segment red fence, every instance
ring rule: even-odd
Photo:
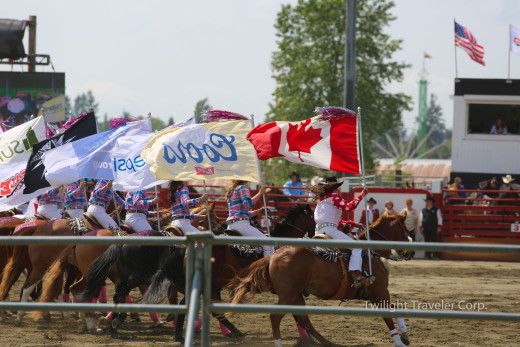
[[[504,193],[504,191],[494,190],[459,190],[455,192],[451,190],[444,190],[441,209],[443,216],[443,222],[441,242],[454,243],[497,244],[520,244],[520,191],[508,191],[508,198],[484,198],[481,193],[489,194]],[[443,258],[448,259],[495,260],[520,261],[520,255],[508,254],[445,252]],[[459,193],[466,193],[467,197],[459,197]],[[447,195],[456,193],[456,197]]]

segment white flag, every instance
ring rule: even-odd
[[[510,48],[511,52],[516,53],[514,54],[520,55],[520,29],[517,28],[512,25],[510,25]]]
[[[112,160],[112,164],[114,179],[112,187],[116,190],[129,192],[147,189],[168,182],[165,180],[159,180],[153,176],[148,165],[144,161],[141,157],[141,153],[154,134],[146,131],[145,133],[131,136],[123,136],[118,138],[110,156]]]
[[[48,187],[36,191],[29,194],[24,194],[23,191],[25,187],[24,180],[25,172],[27,164],[27,161],[10,163],[9,165],[0,165],[0,211],[5,211],[24,203],[35,197],[39,196],[49,189]]]
[[[18,162],[27,162],[32,152],[32,145],[33,145],[45,139],[45,122],[43,117],[38,117],[33,120],[27,122],[0,134],[0,165]],[[0,178],[5,178],[5,176]]]
[[[144,130],[151,131],[151,123],[150,119],[140,121],[129,122],[114,129],[97,134],[75,141],[69,143],[48,151],[43,155],[42,160],[47,170],[45,176],[48,182],[54,187],[73,182],[81,178],[110,179],[114,179],[110,154],[114,146],[116,141],[120,136],[138,134]]]

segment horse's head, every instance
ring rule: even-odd
[[[308,237],[310,238],[314,236],[316,224],[314,218],[314,213],[310,205],[296,204],[280,222],[275,227],[271,235],[274,237],[292,237],[301,238]]]
[[[218,228],[220,222],[218,217],[215,212],[215,208],[216,202],[209,203],[209,211],[206,207],[206,205],[202,205],[195,208],[191,210],[192,213],[197,214],[204,216],[204,218],[195,220],[192,223],[195,227],[204,230],[209,230],[210,228],[207,217],[209,212],[211,224],[211,230]]]
[[[383,215],[370,226],[370,236],[371,240],[412,242],[412,239],[409,237],[408,232],[404,225],[404,222],[406,218],[406,210],[403,214]],[[397,250],[397,254],[404,260],[409,260],[414,257],[415,251]],[[382,256],[388,258],[391,252],[384,250],[380,253],[386,253]]]

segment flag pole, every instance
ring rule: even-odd
[[[357,114],[359,129],[359,134],[358,132],[360,147],[361,162],[362,170],[362,183],[363,189],[366,189],[366,185],[365,168],[364,164],[363,143],[362,130],[361,113],[361,109],[359,106],[357,110]],[[367,200],[364,196],[365,214],[367,218],[365,218],[366,226],[366,231],[367,241],[370,241],[370,236],[369,231],[370,231],[368,223],[368,209]],[[371,257],[371,250],[367,249],[368,254],[369,272],[369,280],[370,284],[373,284],[372,268]]]
[[[209,231],[212,231],[211,221],[209,205],[208,200],[206,200],[205,205],[206,205],[207,213],[208,225]],[[203,184],[204,194],[207,194],[206,180],[204,178],[203,180]],[[196,111],[194,111],[194,124],[197,124]]]
[[[114,189],[112,187],[111,192],[112,190],[112,196],[115,209],[119,226],[120,228],[121,226],[121,219],[118,208],[117,203],[117,201],[115,195],[116,194]]]
[[[157,212],[157,216],[158,230],[160,233],[161,229],[160,218],[160,213],[159,202],[157,202],[156,204]],[[158,190],[157,185],[154,187],[155,191],[155,196],[159,196],[158,194]],[[151,123],[151,112],[148,113],[148,117],[150,120]]]
[[[455,70],[456,78],[458,78],[457,60],[457,54],[455,41],[454,39],[454,44],[455,60]],[[456,22],[454,17],[454,19],[454,27],[455,29],[455,24]]]
[[[267,207],[265,194],[262,194],[263,202],[264,206],[264,210],[266,221],[266,225],[268,236],[269,237],[271,236],[270,231],[270,223],[267,212]],[[264,187],[263,182],[262,174],[260,164],[258,157],[256,157],[257,166],[258,170],[259,178],[261,189]],[[255,126],[254,117],[254,114],[251,114],[251,122],[252,130]],[[256,149],[255,152],[256,154]]]
[[[511,33],[511,23],[510,26],[510,36],[508,51],[508,81],[510,78],[510,64],[511,48],[511,38],[512,40]]]

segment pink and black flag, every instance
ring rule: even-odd
[[[289,161],[335,171],[356,174],[361,172],[359,159],[357,125],[357,115],[351,111],[345,109],[332,107],[323,107],[316,110],[320,115],[300,122],[287,122],[281,121],[271,122],[257,126],[248,133],[247,138],[255,147],[259,159],[264,160],[275,157],[283,157]]]

